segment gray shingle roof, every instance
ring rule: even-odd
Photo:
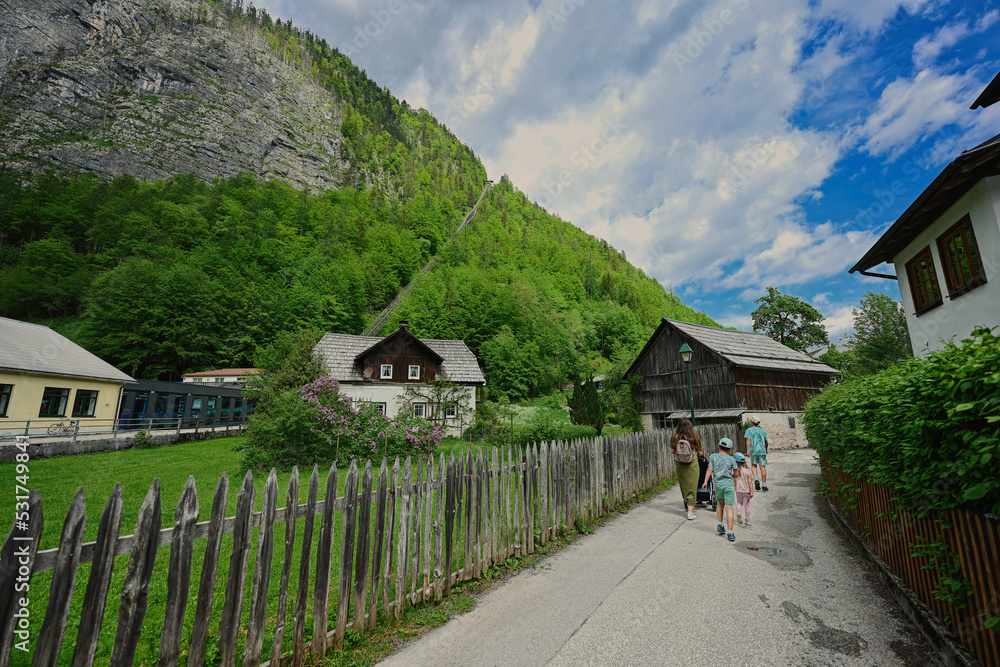
[[[737,366],[766,369],[838,374],[836,370],[800,352],[794,350],[760,333],[727,330],[672,320],[665,320],[690,337]]]
[[[340,382],[365,381],[361,371],[354,362],[355,358],[383,339],[379,337],[359,336],[328,333],[315,345],[314,352],[321,355],[330,374]],[[439,367],[439,372],[447,376],[449,381],[459,383],[485,384],[485,379],[475,357],[463,341],[456,340],[418,339],[445,360]]]
[[[134,378],[119,370],[48,327],[0,317],[0,369],[20,373],[104,380],[114,382],[135,382]]]

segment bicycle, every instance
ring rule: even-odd
[[[70,420],[66,422],[61,421],[50,425],[47,430],[48,436],[67,435],[72,435],[75,431],[77,422]]]

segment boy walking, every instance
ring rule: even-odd
[[[752,426],[745,433],[746,446],[750,459],[754,480],[755,489],[768,492],[766,469],[767,463],[768,435],[764,429],[759,426],[760,422],[759,418],[751,417]],[[758,466],[760,471],[758,476]]]
[[[709,476],[712,477],[717,503],[717,517],[718,521],[717,530],[718,534],[727,534],[728,541],[735,541],[734,526],[734,507],[736,502],[735,487],[732,471],[737,467],[736,461],[730,454],[733,447],[732,441],[727,438],[722,438],[719,443],[720,452],[710,455],[709,464],[701,489],[707,489]],[[723,527],[723,515],[725,511],[728,531]]]

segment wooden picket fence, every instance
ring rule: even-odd
[[[40,492],[29,492],[27,521],[15,522],[0,551],[0,665],[7,665],[20,628],[17,578],[52,569],[52,580],[43,622],[34,645],[33,665],[56,665],[65,642],[72,646],[72,665],[93,664],[117,555],[129,555],[110,665],[132,665],[148,605],[148,592],[158,549],[170,547],[167,592],[157,665],[177,665],[187,627],[186,665],[204,665],[213,615],[219,615],[215,644],[220,665],[301,665],[308,655],[320,656],[343,641],[348,628],[360,634],[375,626],[380,615],[399,618],[407,606],[443,599],[457,583],[479,577],[488,567],[531,552],[580,518],[589,520],[674,473],[665,431],[499,449],[418,458],[415,478],[411,459],[391,465],[384,459],[376,472],[368,461],[361,472],[353,460],[346,474],[343,497],[337,497],[338,469],[331,466],[326,479],[326,497],[317,501],[320,471],[314,466],[308,484],[308,502],[298,504],[299,471],[292,471],[283,508],[278,508],[279,492],[274,469],[266,480],[261,511],[256,511],[254,478],[247,472],[238,493],[235,517],[225,517],[230,482],[223,474],[214,493],[210,519],[201,522],[194,477],[190,477],[178,503],[173,527],[162,528],[159,479],[153,483],[140,510],[133,535],[120,536],[123,510],[121,488],[117,485],[104,510],[95,542],[83,543],[86,513],[82,488],[65,516],[58,548],[37,551],[43,520]],[[77,568],[86,561],[92,564],[75,638],[66,636]],[[232,534],[233,546],[224,585],[224,603],[213,605],[223,534]],[[207,541],[196,591],[191,589],[195,540]],[[273,567],[281,565],[276,612],[267,613]],[[189,594],[197,596],[194,617],[185,625]],[[334,544],[336,513],[340,513],[340,544]],[[293,548],[300,522],[303,532],[299,554]],[[256,551],[252,573],[247,573],[251,549]],[[290,579],[296,578],[294,599],[289,599]],[[305,627],[310,598],[313,624]],[[242,608],[248,585],[250,590],[249,609]],[[264,654],[265,638],[271,638],[270,654]],[[285,523],[284,539],[274,526]]]
[[[1000,522],[997,517],[989,517],[956,508],[945,514],[919,518],[900,507],[887,487],[848,475],[827,462],[822,462],[823,472],[832,491],[831,500],[865,540],[939,618],[944,620],[958,638],[983,665],[1000,665],[1000,633],[983,627],[986,619],[1000,615]],[[962,566],[956,577],[971,583],[972,593],[965,601],[967,606],[960,608],[937,597],[934,592],[942,585],[942,573],[929,565],[927,558],[915,554],[914,545],[943,542],[942,554],[955,554],[947,559],[952,567]]]

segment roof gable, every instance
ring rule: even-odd
[[[322,357],[325,366],[332,376],[340,382],[362,382],[366,380],[356,362],[357,359],[386,339],[375,337],[328,333],[315,345],[314,352]],[[428,349],[430,355],[440,358],[438,372],[452,382],[467,384],[485,384],[485,379],[476,358],[463,341],[455,340],[421,339],[414,337],[420,344]]]
[[[0,340],[4,341],[0,348],[0,370],[22,373],[101,380],[118,383],[135,382],[133,378],[48,327],[0,317]]]
[[[961,154],[947,166],[875,243],[861,259],[850,269],[850,273],[863,272],[882,263],[889,263],[927,228],[939,219],[942,215],[974,186],[986,177],[1000,174],[1000,134],[991,139]]]
[[[640,353],[628,372],[633,372],[663,334],[670,329],[677,331],[727,362],[738,367],[753,368],[782,371],[834,374],[838,371],[761,333],[729,330],[667,319],[663,319],[660,326]]]
[[[424,350],[426,354],[434,360],[436,364],[440,364],[445,360],[437,352],[432,349],[423,341],[411,333],[408,329],[402,327],[396,331],[382,339],[357,355],[356,359],[367,356],[380,348],[388,347],[400,342],[409,343],[414,343],[420,348]]]

